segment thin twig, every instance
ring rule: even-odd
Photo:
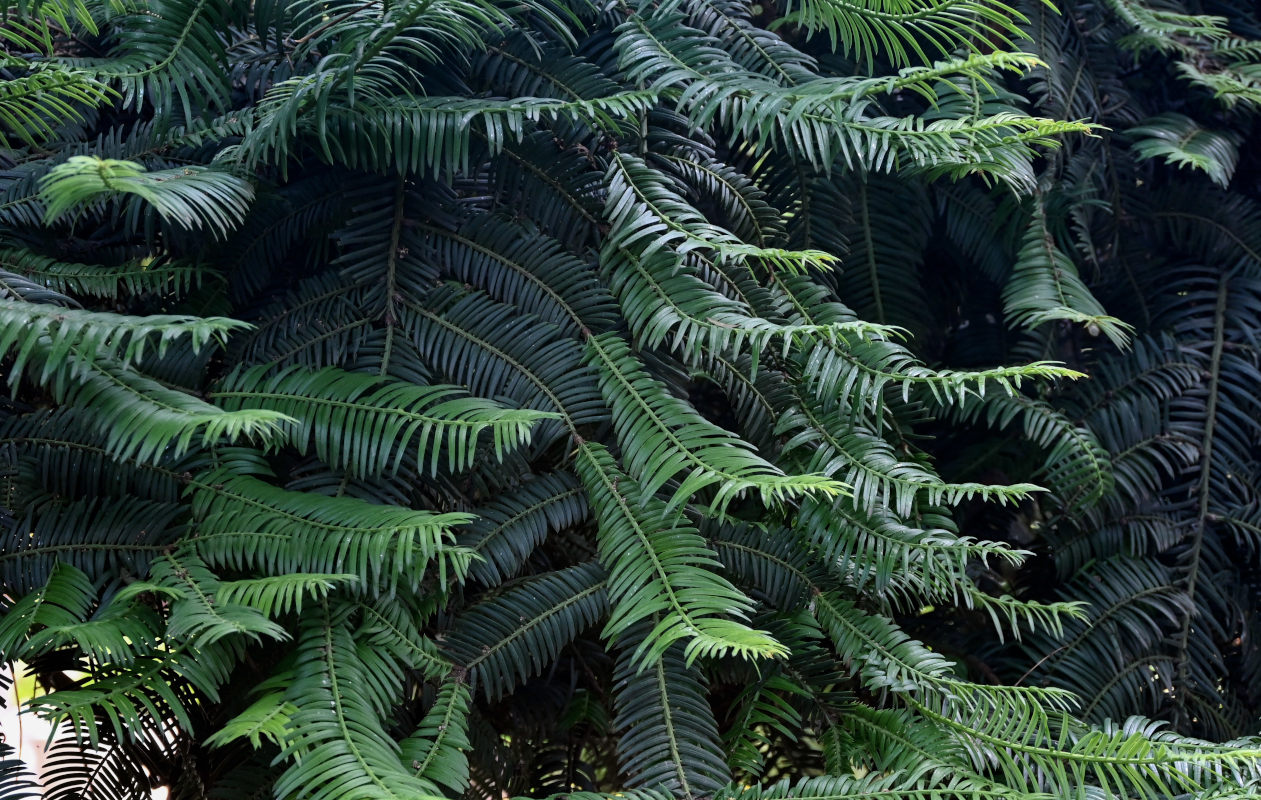
[[[294,45],[301,45],[354,15],[373,6],[378,4],[380,0],[370,0],[356,7],[335,18],[331,19],[310,33],[296,40],[290,40],[287,44]]]

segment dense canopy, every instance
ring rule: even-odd
[[[1261,792],[1261,359],[1261,146],[1261,17],[1248,0],[254,0],[0,0],[0,365],[9,389],[0,405],[0,684],[59,727],[41,766],[20,759],[10,730],[0,742],[0,797],[129,800],[165,788],[171,799],[402,800],[467,797],[1011,800],[1252,797]]]

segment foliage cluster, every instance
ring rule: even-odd
[[[996,0],[512,0],[6,0],[0,3],[0,357],[11,393],[0,408],[0,656],[39,678],[29,709],[61,723],[42,781],[47,798],[236,798],[315,800],[531,796],[674,798],[1230,798],[1261,792],[1261,505],[1258,462],[1261,217],[1256,112],[1261,103],[1261,22],[1248,1]],[[37,797],[34,774],[0,751],[0,795]]]

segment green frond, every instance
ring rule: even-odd
[[[754,181],[738,169],[707,155],[701,155],[690,149],[679,148],[673,152],[656,155],[650,163],[663,168],[677,177],[687,189],[685,197],[694,206],[700,201],[715,205],[720,209],[724,229],[729,231],[740,240],[761,247],[772,247],[787,240],[787,228],[783,214],[768,203],[766,192]],[[735,24],[743,21],[735,16],[715,15],[715,21],[722,20]],[[827,266],[828,262],[824,258],[822,266]]]
[[[716,72],[723,67],[734,67],[734,63],[716,46],[717,42],[696,29],[682,24],[684,16],[677,8],[666,7],[651,15],[627,14],[614,31],[614,47],[618,56],[617,66],[626,79],[640,85],[654,86],[660,89],[680,89],[705,76],[707,71]],[[754,76],[754,82],[769,82]],[[707,90],[712,92],[718,87],[708,86]],[[732,69],[735,75],[743,70]]]
[[[622,792],[617,792],[612,794],[593,792],[573,792],[568,795],[575,800],[609,800],[614,797],[630,800],[668,800],[676,796],[668,790],[652,788],[640,788]]]
[[[841,234],[849,244],[842,270],[833,279],[837,293],[861,318],[902,326],[912,331],[923,330],[926,322],[924,310],[931,307],[924,294],[923,260],[931,231],[931,216],[927,213],[928,195],[921,183],[896,176],[860,173],[837,180],[828,189],[843,194],[849,207],[847,215],[835,220]]]
[[[1029,191],[1027,161],[1034,156],[1033,145],[1054,146],[1063,133],[1089,133],[1089,126],[1030,117],[1015,111],[957,117],[948,114],[933,120],[915,116],[901,118],[884,115],[866,99],[855,102],[856,95],[889,88],[878,82],[822,82],[806,91],[778,85],[767,78],[741,70],[704,35],[681,24],[677,14],[659,13],[647,18],[633,15],[616,30],[622,68],[633,82],[648,82],[662,91],[683,87],[679,105],[695,126],[708,128],[721,119],[730,130],[732,139],[741,138],[760,150],[776,148],[810,163],[816,170],[828,170],[842,163],[848,168],[881,171],[907,166],[958,177],[976,172],[1011,181],[1018,188]],[[918,84],[919,78],[908,77],[909,84]]]
[[[335,276],[318,275],[302,281],[273,307],[264,309],[265,321],[234,344],[233,353],[247,364],[292,363],[313,370],[334,366],[344,369],[364,358],[373,332],[375,314],[363,311],[372,306],[375,290],[337,280]]]
[[[445,469],[456,472],[467,470],[477,456],[482,432],[490,432],[494,457],[499,461],[510,448],[528,443],[534,422],[560,416],[531,410],[514,410],[467,394],[454,386],[424,387],[331,368],[315,371],[293,368],[277,370],[265,365],[231,373],[209,396],[230,411],[261,410],[284,416],[282,431],[289,444],[302,453],[312,451],[332,468],[343,468],[353,475],[369,477],[396,473],[405,457],[414,454],[415,462],[435,474],[445,450]]]
[[[842,503],[807,502],[803,505],[795,526],[818,550],[824,564],[857,588],[871,590],[877,593],[911,591],[914,595],[953,600],[969,583],[968,570],[973,561],[991,559],[1009,564],[1021,564],[1028,554],[1001,543],[981,541],[957,534],[948,518],[938,513],[922,512],[914,525],[902,520],[887,509],[875,509],[869,514],[857,511]]]
[[[103,82],[117,86],[125,107],[138,108],[147,102],[165,113],[181,114],[186,119],[208,108],[221,108],[227,105],[229,93],[227,61],[223,33],[242,21],[242,8],[226,0],[160,0],[155,3],[139,3],[124,0],[108,14],[115,34],[108,58],[74,59],[82,69]]]
[[[31,635],[25,646],[11,655],[34,661],[62,648],[76,648],[90,659],[88,663],[115,664],[125,667],[135,664],[138,659],[152,655],[161,645],[162,621],[154,610],[135,603],[116,595],[106,607],[94,611],[88,619],[77,622],[64,621],[47,625]]]
[[[1211,56],[1223,59],[1234,64],[1243,64],[1255,60],[1261,56],[1261,41],[1234,36],[1215,41],[1207,52]]]
[[[552,44],[541,46],[539,41],[520,31],[503,42],[492,44],[473,67],[472,73],[491,87],[495,94],[520,97],[528,96],[563,97],[578,99],[593,99],[617,93],[619,85],[607,75],[589,58],[568,52],[566,48]]]
[[[697,376],[720,389],[730,404],[739,424],[738,433],[762,452],[773,455],[779,449],[780,441],[775,431],[779,415],[787,409],[792,399],[788,389],[787,378],[783,373],[766,369],[752,372],[752,360],[747,356],[732,359],[718,355],[709,354],[700,362]]]
[[[51,289],[38,282],[32,280],[26,276],[7,271],[0,271],[0,298],[16,300],[31,303],[46,304],[71,308],[77,305],[76,301],[62,293]]]
[[[785,662],[763,665],[758,676],[744,688],[734,702],[722,739],[733,772],[761,778],[769,759],[774,760],[776,741],[797,743],[807,728],[807,719],[822,717],[826,719],[831,712],[827,687],[840,681],[840,675],[831,668],[833,662],[821,632],[807,610],[765,618],[777,639],[785,643],[793,655],[791,667]]]
[[[234,604],[256,609],[266,617],[270,618],[290,614],[301,614],[305,598],[323,599],[340,585],[353,584],[358,576],[347,573],[294,573],[284,575],[219,582],[214,594],[215,604]]]
[[[0,269],[24,276],[56,292],[102,299],[119,299],[126,296],[157,294],[182,296],[201,286],[212,274],[203,265],[172,260],[147,258],[118,265],[92,265],[61,261],[20,247],[0,247]]]
[[[1205,39],[1211,41],[1223,39],[1229,35],[1224,17],[1185,13],[1152,7],[1138,0],[1107,0],[1107,6],[1134,31],[1125,43],[1129,48],[1139,51],[1144,49],[1177,50],[1185,46],[1184,40]]]
[[[801,348],[802,344],[865,334],[896,336],[896,330],[860,321],[836,322],[826,325],[784,324],[755,316],[748,306],[715,290],[695,271],[671,252],[659,251],[642,257],[623,250],[605,249],[601,259],[608,282],[632,331],[643,346],[651,348],[667,345],[690,363],[702,362],[706,353],[722,355],[746,353],[751,357],[750,372],[756,377],[763,352],[778,339],[784,352]]]
[[[92,16],[92,12],[83,0],[6,0],[0,9],[13,25],[46,25],[50,22],[54,22],[64,30],[69,29],[74,25],[80,25],[90,33],[95,34],[98,30]],[[14,43],[22,43],[20,39],[13,38]]]
[[[456,232],[434,227],[426,229],[429,245],[434,249],[433,260],[454,279],[480,288],[496,301],[510,304],[557,326],[570,335],[580,335],[583,330],[601,332],[615,328],[616,309],[608,290],[597,281],[595,268],[565,250],[558,241],[525,227],[491,215],[475,216]]]
[[[173,503],[156,502],[134,495],[124,499],[104,498],[82,499],[66,503],[51,502],[31,504],[13,524],[26,535],[16,536],[0,555],[0,580],[9,591],[21,595],[45,585],[60,564],[80,569],[96,582],[119,571],[138,576],[146,573],[148,561],[170,546],[179,532],[178,519],[180,508]],[[55,492],[57,487],[44,487]]]
[[[1064,730],[1055,733],[1047,732],[1028,738],[988,734],[974,722],[956,722],[918,704],[914,704],[921,714],[964,738],[1009,752],[1004,758],[1013,759],[1017,754],[1042,767],[1045,785],[1053,794],[1072,791],[1077,787],[1096,782],[1104,796],[1164,797],[1189,792],[1205,792],[1255,779],[1249,766],[1261,753],[1256,741],[1212,744],[1163,731],[1161,724],[1137,717],[1095,728],[1073,726],[1068,719],[1061,720]]]
[[[13,658],[24,648],[31,635],[40,628],[54,628],[74,625],[84,620],[97,593],[89,577],[82,571],[68,564],[58,563],[40,588],[7,605],[4,616],[0,618],[0,653],[6,654],[6,660]]]
[[[805,495],[835,496],[846,490],[840,483],[815,475],[787,475],[755,454],[751,446],[704,419],[684,403],[669,394],[661,384],[649,376],[616,333],[588,338],[588,354],[599,375],[601,390],[613,412],[614,427],[622,447],[622,457],[631,472],[643,485],[643,496],[650,497],[671,478],[682,477],[666,509],[675,508],[700,491],[715,487],[711,508],[720,510],[747,491],[756,490],[766,504],[780,503]]]
[[[315,145],[326,161],[373,171],[391,170],[403,174],[430,175],[469,171],[475,149],[483,144],[493,155],[521,140],[540,123],[565,120],[615,133],[626,127],[626,122],[647,111],[656,99],[656,92],[633,90],[593,99],[565,100],[542,97],[525,97],[506,100],[472,99],[461,96],[394,98],[363,102],[355,108],[330,107],[316,129]],[[239,155],[248,165],[284,156],[293,145],[288,140],[292,126],[299,125],[299,118],[285,119],[302,102],[296,99],[304,87],[281,85],[259,109],[260,121],[242,143]]]
[[[1238,106],[1246,108],[1255,108],[1261,105],[1261,78],[1253,64],[1239,68],[1210,70],[1204,68],[1192,61],[1181,61],[1176,65],[1181,77],[1193,84],[1211,91],[1215,99],[1228,108]]]
[[[264,288],[297,249],[316,241],[330,228],[346,218],[348,202],[344,184],[338,175],[312,170],[314,174],[297,177],[287,185],[276,187],[257,185],[255,199],[243,224],[230,233],[216,253],[216,261],[222,263],[230,275],[234,291],[251,295]]]
[[[1024,630],[1034,633],[1040,629],[1051,637],[1060,638],[1065,635],[1065,627],[1068,622],[1089,619],[1088,602],[1078,601],[1043,602],[1017,598],[1011,595],[997,596],[985,593],[974,587],[965,587],[962,599],[963,606],[984,611],[990,619],[1000,642],[1004,641],[1006,632],[1010,631],[1015,640],[1021,640]]]
[[[1056,488],[1055,495],[1068,509],[1085,509],[1095,504],[1110,492],[1115,484],[1114,466],[1110,455],[1098,440],[1095,432],[1073,420],[1046,402],[1018,394],[1006,395],[993,394],[955,407],[954,413],[964,420],[985,419],[992,428],[1004,429],[1021,419],[1024,436],[1046,452],[1041,479],[1043,483]]]
[[[732,769],[758,776],[763,772],[765,758],[761,750],[771,745],[770,735],[781,736],[791,741],[797,741],[797,731],[803,727],[800,715],[779,693],[790,695],[809,695],[793,683],[780,675],[771,675],[747,687],[736,700],[744,710],[724,737],[724,746]]]
[[[729,0],[687,0],[676,5],[688,14],[688,24],[704,32],[718,44],[721,50],[744,69],[787,85],[811,79],[817,72],[817,64],[814,58],[790,44],[779,36],[750,22],[750,9],[742,3]],[[673,10],[675,4],[664,4],[666,9]]]
[[[885,773],[871,773],[866,775],[848,774],[801,778],[794,783],[792,779],[786,778],[770,786],[732,787],[716,795],[716,800],[873,800],[879,797],[894,796],[908,800],[1054,800],[1055,795],[1038,791],[1016,792],[1005,786],[997,786],[985,779],[969,776],[949,777],[924,785],[916,785],[898,776]]]
[[[245,636],[257,644],[263,636],[277,640],[288,640],[289,634],[260,610],[240,602],[234,602],[219,593],[221,582],[196,555],[190,553],[164,554],[150,563],[149,580],[132,583],[119,593],[116,602],[128,600],[147,592],[164,598],[169,604],[166,635],[173,641],[200,647],[209,645],[226,637]]]
[[[984,396],[993,384],[1004,393],[1013,394],[1025,380],[1083,377],[1080,373],[1051,362],[1035,362],[1021,366],[1001,367],[968,371],[928,368],[903,346],[888,339],[869,326],[862,336],[842,336],[820,340],[804,348],[795,360],[803,383],[827,411],[839,404],[843,407],[877,409],[883,406],[883,391],[890,386],[899,387],[904,399],[909,398],[914,388],[926,393],[937,403],[952,404],[977,394]],[[845,316],[818,303],[818,295],[782,279],[779,284],[785,291],[799,320],[811,325],[845,320]]]
[[[626,776],[630,787],[660,788],[675,797],[693,800],[710,796],[730,780],[712,711],[706,698],[704,678],[684,654],[681,642],[663,648],[659,656],[644,664],[638,654],[650,641],[643,637],[653,622],[650,616],[629,632],[618,659],[615,677],[617,714],[613,724],[620,733],[617,749],[619,771]]]
[[[725,521],[720,524],[711,522],[705,526],[716,553],[736,584],[749,588],[751,595],[763,598],[774,608],[787,613],[806,606],[814,590],[829,579],[813,558],[809,545],[793,530],[786,528],[763,529],[756,526]]]
[[[1154,659],[1143,654],[1157,655],[1157,648],[1192,610],[1192,599],[1170,579],[1168,568],[1129,557],[1117,556],[1087,566],[1068,586],[1078,589],[1074,596],[1091,596],[1092,602],[1084,618],[1066,622],[1062,635],[1035,640],[1033,649],[1047,649],[1046,659],[1034,667],[1032,674],[1047,677],[1050,684],[1078,686],[1098,720],[1098,708],[1118,706],[1120,693],[1131,689],[1136,677],[1143,692],[1160,690],[1172,676],[1167,673],[1162,677],[1160,673],[1169,659],[1164,654]],[[1079,589],[1087,584],[1095,588],[1091,595],[1083,595]],[[1102,664],[1117,664],[1117,671],[1101,670]]]
[[[1194,796],[1199,800],[1237,800],[1243,800],[1254,795],[1261,790],[1261,782],[1250,780],[1238,785],[1224,784],[1215,786]]]
[[[170,725],[153,725],[149,730],[137,731],[134,739],[115,741],[106,733],[96,745],[78,739],[73,730],[62,728],[45,750],[44,773],[44,800],[67,800],[72,797],[84,800],[107,800],[139,797],[150,792],[150,775],[138,760],[154,763],[169,755],[172,748],[165,737],[178,734],[178,730]]]
[[[277,746],[284,747],[289,737],[290,719],[298,709],[293,703],[285,700],[283,692],[273,691],[264,695],[231,719],[206,739],[207,746],[217,748],[243,738],[248,740],[252,747],[259,750],[264,739]]]
[[[355,632],[355,639],[366,645],[390,653],[392,657],[411,668],[417,670],[430,680],[444,679],[453,667],[432,639],[422,634],[418,627],[426,615],[419,613],[414,602],[409,602],[406,595],[399,594],[400,602],[390,604],[360,605],[361,624]]]
[[[133,195],[147,203],[161,216],[189,230],[208,229],[218,238],[237,227],[244,219],[255,194],[252,185],[242,178],[208,167],[190,166],[158,171],[146,171],[143,165],[133,162],[87,156],[74,156],[53,168],[40,180],[40,195],[46,206],[44,221],[48,224],[103,198]]]
[[[9,373],[9,384],[15,385],[30,363],[31,378],[40,385],[54,380],[63,387],[68,378],[89,376],[98,362],[117,362],[125,368],[135,364],[151,352],[160,357],[176,344],[196,352],[209,344],[224,344],[230,333],[247,328],[245,323],[228,318],[163,315],[134,316],[57,307],[0,299],[0,354],[13,356],[14,361]]]
[[[176,685],[187,679],[210,698],[217,696],[216,685],[208,680],[210,671],[223,668],[216,655],[208,648],[198,655],[207,662],[199,665],[186,653],[161,653],[137,659],[129,665],[98,668],[93,675],[78,684],[78,688],[60,690],[33,698],[27,705],[33,712],[48,719],[61,721],[94,746],[102,740],[100,715],[108,725],[108,734],[116,740],[127,740],[146,728],[172,719],[180,729],[189,730],[192,726],[187,697],[181,697]]]
[[[1019,732],[1004,735],[1023,736],[1029,731],[1047,731],[1050,712],[1073,707],[1077,699],[1066,690],[1031,687],[984,685],[957,679],[951,662],[908,636],[888,618],[864,612],[853,603],[831,592],[824,592],[813,597],[814,613],[852,674],[857,674],[869,690],[892,692],[945,710],[948,715],[981,720],[976,724],[993,726],[994,730]]]
[[[975,497],[1001,504],[1016,503],[1043,489],[1031,484],[992,485],[946,482],[923,464],[899,459],[888,442],[843,418],[841,411],[821,414],[806,402],[783,415],[776,428],[776,434],[790,435],[783,447],[783,457],[796,456],[806,471],[837,478],[850,488],[845,498],[858,512],[869,513],[885,507],[902,517],[909,517],[920,503],[930,506],[956,505],[963,500]]]
[[[1199,459],[1195,441],[1179,432],[1172,435],[1161,432],[1161,423],[1168,419],[1168,411],[1161,407],[1151,409],[1151,417],[1135,417],[1126,415],[1148,410],[1123,404],[1113,407],[1105,407],[1095,412],[1090,419],[1103,445],[1117,455],[1113,458],[1112,471],[1115,477],[1110,507],[1117,508],[1127,502],[1139,507],[1150,506],[1151,498],[1159,492],[1165,471],[1180,471],[1188,468]]]
[[[866,81],[888,93],[907,89],[917,92],[932,104],[946,95],[955,95],[964,91],[957,80],[963,78],[976,82],[984,92],[978,99],[993,100],[1006,94],[991,83],[1004,71],[1023,74],[1044,66],[1043,59],[1032,53],[997,50],[990,52],[971,52],[961,56],[949,57],[925,66],[910,66],[899,69],[896,76],[871,78]]]
[[[425,187],[410,188],[400,176],[365,180],[344,198],[347,207],[334,238],[339,253],[330,265],[338,269],[339,283],[364,287],[365,306],[360,314],[374,321],[374,332],[385,336],[378,373],[388,375],[397,352],[403,349],[398,330],[398,304],[403,297],[423,295],[430,289],[436,276],[432,265],[427,258],[424,239],[409,221],[426,213]]]
[[[695,529],[679,520],[665,505],[622,472],[602,444],[584,442],[578,451],[576,468],[585,485],[599,525],[600,560],[608,572],[607,586],[611,613],[603,634],[615,642],[621,641],[635,625],[656,621],[638,635],[640,640],[630,659],[641,670],[657,665],[663,654],[675,641],[687,640],[683,653],[690,665],[698,656],[730,653],[751,659],[784,656],[784,648],[762,631],[752,629],[737,620],[748,617],[752,603],[714,570],[721,565]]]
[[[479,556],[470,563],[469,574],[485,585],[493,586],[508,580],[516,574],[534,549],[543,543],[551,532],[573,527],[586,520],[590,514],[586,496],[579,481],[568,473],[559,472],[536,476],[514,490],[505,492],[487,504],[473,509],[475,519],[457,534],[456,543]]]
[[[964,743],[945,730],[907,709],[892,708],[878,709],[861,704],[855,704],[847,708],[836,735],[836,747],[845,756],[840,773],[884,773],[901,777],[913,786],[933,783],[957,777],[983,779],[984,775],[977,769],[976,759],[983,756],[979,753],[970,754]],[[1014,776],[1015,780],[1001,782],[990,779],[986,782],[1008,792],[1018,791],[1016,787],[1029,789],[1023,777]]]
[[[397,582],[416,586],[429,567],[435,568],[442,583],[448,575],[463,576],[471,553],[454,545],[451,527],[468,522],[472,516],[460,513],[441,514],[370,503],[346,497],[328,497],[281,489],[251,476],[233,475],[225,470],[201,474],[192,480],[192,510],[196,528],[190,544],[209,565],[236,569],[253,568],[268,576],[303,572],[355,574],[362,586],[389,593]]]
[[[1127,347],[1133,327],[1119,319],[1109,316],[1081,279],[1073,262],[1057,245],[1049,228],[1044,210],[1040,205],[1035,208],[1003,294],[1004,312],[1011,325],[1026,328],[1035,328],[1048,322],[1060,320],[1083,324],[1090,335],[1102,333],[1118,348]]]
[[[934,184],[931,195],[936,202],[946,238],[987,277],[1001,278],[1007,271],[1010,259],[1005,240],[1011,225],[1011,218],[1020,208],[1013,198],[996,198],[973,184]],[[994,236],[995,232],[1003,232],[1002,236]]]
[[[1192,355],[1171,335],[1136,337],[1129,352],[1113,354],[1100,358],[1094,369],[1088,389],[1074,406],[1083,418],[1088,418],[1114,405],[1124,405],[1131,408],[1145,407],[1152,408],[1185,394],[1199,385],[1203,376],[1192,361]]]
[[[434,291],[425,305],[408,304],[404,312],[419,353],[454,382],[467,386],[473,394],[484,397],[510,397],[524,408],[562,413],[565,428],[601,421],[608,417],[589,368],[582,363],[581,347],[573,340],[559,335],[555,328],[533,318],[516,314],[511,307],[496,304],[480,293],[463,293],[444,286]],[[543,422],[534,433],[537,444],[549,443],[563,428]]]
[[[485,600],[472,606],[461,614],[457,625],[443,635],[443,646],[459,669],[467,671],[470,688],[478,688],[490,700],[498,699],[554,661],[564,646],[606,614],[608,603],[602,571],[597,564],[588,563],[513,582]]]
[[[519,143],[506,143],[499,159],[490,162],[486,176],[487,186],[503,199],[506,207],[525,213],[542,230],[555,237],[574,251],[579,251],[592,240],[601,221],[600,214],[604,204],[604,168],[591,157],[590,150],[583,143],[570,143],[558,148],[555,135],[546,130],[537,130],[525,135]]]
[[[1198,259],[1222,259],[1256,264],[1261,258],[1261,205],[1247,197],[1185,185],[1163,193],[1161,207],[1152,213],[1151,224],[1160,230],[1161,240],[1177,244],[1178,251],[1192,254]]]
[[[797,24],[811,32],[826,32],[834,48],[867,63],[869,70],[877,53],[899,65],[911,63],[913,58],[925,63],[930,60],[925,47],[944,55],[961,48],[978,49],[977,41],[1007,43],[1019,35],[1019,24],[1026,20],[1015,8],[997,0],[895,0],[891,2],[874,2],[870,0],[802,0],[787,5],[781,24]]]
[[[280,796],[296,794],[315,800],[353,797],[392,800],[440,797],[429,782],[416,777],[402,761],[399,746],[381,726],[378,715],[380,706],[394,702],[401,691],[402,673],[396,669],[368,674],[367,653],[355,645],[346,622],[344,609],[325,607],[305,616],[298,641],[293,679],[286,689],[285,698],[297,708],[290,714],[283,756],[294,755],[284,773],[276,780],[275,791]],[[378,670],[386,668],[386,661],[373,660]]]
[[[224,410],[184,392],[168,388],[150,378],[99,360],[89,373],[58,395],[67,403],[83,407],[104,437],[104,445],[111,456],[118,459],[133,459],[140,462],[154,461],[167,456],[178,458],[196,444],[205,445],[221,441],[253,440],[265,444],[276,440],[291,418],[276,410],[244,408],[236,410]]]
[[[415,733],[400,743],[400,754],[404,763],[410,766],[416,778],[433,785],[431,791],[434,796],[442,796],[441,786],[455,793],[463,792],[469,784],[469,765],[465,752],[472,747],[465,732],[470,704],[470,687],[460,680],[449,680],[442,685],[433,705],[419,724]]]
[[[712,253],[715,258],[740,262],[751,259],[775,270],[794,272],[828,268],[836,261],[835,257],[822,251],[795,251],[743,242],[730,232],[710,223],[640,159],[634,156],[617,153],[611,161],[606,178],[608,185],[605,214],[611,228],[604,245],[605,252],[626,250],[645,260],[661,249],[682,256],[694,250]]]
[[[0,147],[11,148],[19,142],[31,145],[42,145],[56,135],[58,127],[67,119],[78,121],[84,120],[86,110],[105,103],[111,96],[110,89],[87,74],[67,70],[49,69],[32,71],[23,76],[0,81]]]
[[[163,526],[182,509],[177,505],[187,485],[187,475],[220,466],[242,475],[273,476],[273,470],[256,450],[222,445],[214,451],[193,452],[178,460],[164,460],[154,464],[111,458],[105,442],[109,434],[99,429],[99,418],[82,408],[64,407],[54,410],[9,417],[0,426],[0,438],[5,448],[4,473],[0,473],[7,501],[15,512],[29,513],[50,497],[139,501],[135,512],[148,511],[154,528],[146,529],[141,519],[135,518],[137,532],[150,529],[155,537],[167,536],[173,528]],[[64,535],[71,536],[78,517],[77,511],[65,520]],[[158,510],[164,506],[145,505],[146,501],[170,506],[169,513]],[[109,512],[100,511],[102,523],[108,524]]]
[[[1232,132],[1219,132],[1203,128],[1194,120],[1184,115],[1170,112],[1146,119],[1139,125],[1126,130],[1125,134],[1133,140],[1132,146],[1139,161],[1162,157],[1165,163],[1181,168],[1187,167],[1205,172],[1219,186],[1226,187],[1233,176],[1238,159],[1238,138]]]

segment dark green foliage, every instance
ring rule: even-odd
[[[755,5],[719,0],[594,4],[579,0],[404,0],[389,2],[0,0],[0,361],[10,393],[0,410],[0,660],[39,681],[27,709],[61,724],[40,775],[47,798],[267,798],[294,800],[539,797],[728,800],[1243,798],[1261,792],[1261,470],[1261,373],[1260,20],[1247,2],[856,0]],[[0,797],[35,797],[35,774],[0,740]]]

